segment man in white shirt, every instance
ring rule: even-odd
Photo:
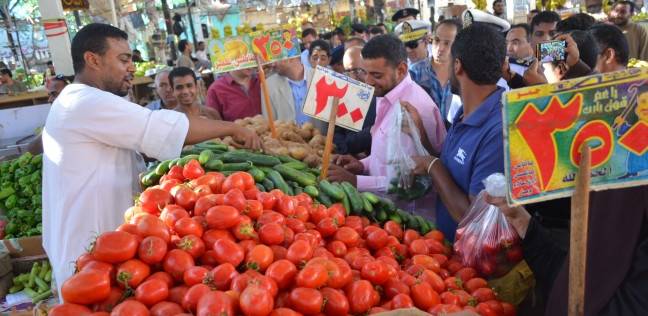
[[[232,123],[208,120],[169,110],[152,111],[124,99],[132,85],[134,67],[126,33],[110,25],[94,23],[86,26],[78,32],[72,42],[72,58],[76,76],[74,82],[66,87],[52,105],[43,133],[43,244],[52,265],[58,288],[74,273],[74,261],[87,250],[94,236],[117,228],[123,221],[123,213],[132,203],[133,196],[139,192],[138,175],[143,169],[142,159],[138,152],[160,160],[178,157],[184,144],[190,144],[217,137],[232,136],[247,147],[260,148],[259,139],[253,131],[236,126]]]

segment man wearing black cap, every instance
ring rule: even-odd
[[[419,10],[412,8],[403,8],[405,9],[398,10],[392,17],[392,22],[396,22],[398,24],[402,23],[402,22],[416,19],[416,17],[420,12]]]
[[[640,25],[632,22],[630,20],[635,11],[636,6],[634,2],[625,0],[614,2],[609,15],[609,21],[621,28],[628,41],[630,52],[629,57],[644,60],[648,60],[648,30]]]

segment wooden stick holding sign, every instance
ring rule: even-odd
[[[265,75],[263,68],[261,58],[257,53],[256,58],[258,66],[258,75],[260,83],[261,88],[264,96],[266,113],[267,113],[268,123],[271,133],[272,138],[278,139],[277,132],[274,123],[274,117],[272,109],[272,105],[269,96]]]
[[[338,110],[339,102],[339,98],[335,97],[333,99],[332,107],[330,110],[327,133],[322,163],[320,175],[320,179],[324,180],[327,178],[333,146],[333,140],[335,129],[336,119]]]
[[[587,256],[588,225],[590,184],[591,178],[591,151],[588,145],[585,142],[581,147],[581,158],[575,184],[575,190],[571,200],[571,214],[569,268],[569,281],[568,312],[568,316],[580,316],[584,315],[585,293],[585,283]]]

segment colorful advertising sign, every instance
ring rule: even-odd
[[[581,144],[586,143],[591,147],[592,189],[599,190],[648,184],[648,69],[627,69],[629,70],[580,78],[547,85],[529,87],[508,92],[504,97],[503,117],[505,141],[506,174],[509,186],[508,198],[511,204],[522,204],[568,196],[572,194],[580,157]]]
[[[255,52],[260,56],[264,64],[271,63],[280,60],[300,56],[300,51],[299,42],[296,35],[295,29],[279,29],[275,30],[261,31],[246,34],[240,36],[214,39],[213,37],[209,42],[209,50],[211,57],[213,72],[216,73],[228,72],[233,70],[257,67]]]
[[[373,95],[374,89],[373,87],[327,68],[317,66],[316,70],[313,76],[303,109],[304,114],[328,122],[334,97],[339,98],[338,108],[335,123],[339,126],[356,131],[361,131]]]

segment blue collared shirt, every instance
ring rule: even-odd
[[[307,95],[308,89],[308,85],[307,80],[295,81],[288,79],[289,84],[291,88],[293,98],[295,106],[295,121],[299,126],[310,120],[309,117],[303,113],[302,108]]]
[[[427,59],[413,64],[408,68],[412,79],[424,89],[432,98],[439,108],[441,112],[442,117],[446,119],[452,100],[452,95],[450,83],[446,83],[444,87],[437,77],[437,75],[432,66],[431,62]]]
[[[300,57],[300,59],[302,63],[305,68],[310,68],[312,67],[310,61],[309,51],[308,49],[304,49],[301,54]]]
[[[491,174],[499,172],[503,174],[504,168],[502,118],[501,113],[502,105],[501,100],[504,88],[497,88],[476,110],[467,117],[463,119],[463,106],[457,113],[445,139],[440,157],[441,161],[461,190],[471,196],[476,196],[484,187],[482,181]],[[437,226],[449,240],[453,241],[458,223],[453,220],[442,200],[437,199]]]

